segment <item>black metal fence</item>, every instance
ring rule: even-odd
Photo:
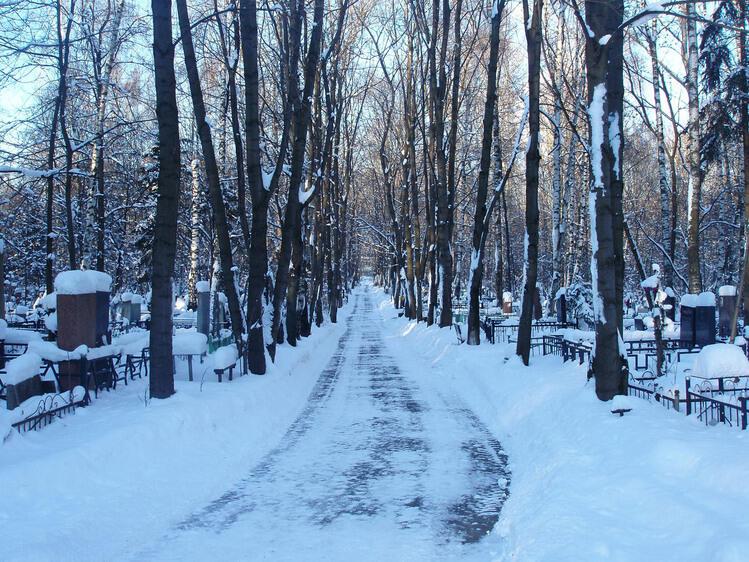
[[[69,413],[73,413],[77,407],[82,407],[88,405],[88,393],[84,394],[83,397],[76,397],[75,389],[65,393],[51,394],[41,397],[38,405],[35,411],[28,416],[12,424],[12,427],[16,429],[19,433],[41,429],[51,423],[56,419],[60,418]]]
[[[715,425],[719,423],[744,430],[748,429],[747,402],[749,398],[749,377],[717,377],[713,378],[691,377],[686,379],[686,405],[687,415],[696,414],[698,418],[707,425]]]

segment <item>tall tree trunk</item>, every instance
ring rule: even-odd
[[[244,321],[240,304],[233,263],[229,229],[211,131],[207,118],[193,42],[188,10],[186,0],[176,0],[180,32],[193,108],[204,160],[209,193],[215,224],[222,278],[224,282],[224,289],[228,302],[233,336],[238,350],[243,351],[243,343]]]
[[[471,257],[468,286],[469,294],[469,302],[467,344],[472,345],[480,345],[480,294],[482,286],[485,244],[489,228],[491,210],[487,211],[486,203],[492,157],[492,145],[494,126],[494,118],[497,100],[496,86],[497,82],[497,67],[499,48],[499,32],[505,3],[502,0],[492,12],[489,58],[487,72],[487,88],[484,108],[481,153],[474,220]]]
[[[528,55],[528,70],[529,92],[528,102],[529,138],[526,152],[525,243],[525,264],[523,296],[517,343],[517,353],[522,359],[525,365],[529,364],[531,345],[531,332],[537,283],[539,227],[538,192],[540,159],[539,144],[540,112],[540,84],[542,35],[541,20],[543,4],[541,0],[533,0],[532,9],[528,0],[523,0],[523,7]]]
[[[586,40],[586,64],[588,88],[588,112],[590,120],[590,209],[592,257],[591,273],[594,296],[593,302],[596,334],[596,342],[591,363],[591,371],[595,378],[597,397],[602,400],[609,400],[618,394],[627,394],[627,363],[621,352],[619,327],[622,305],[618,288],[621,283],[619,279],[618,255],[623,249],[618,247],[616,185],[621,176],[622,120],[619,109],[623,92],[617,88],[623,74],[621,53],[623,46],[621,33],[617,31],[622,21],[623,0],[585,0],[585,29],[589,30]],[[601,42],[601,38],[608,36],[608,40]]]
[[[284,100],[283,128],[276,165],[268,185],[264,181],[261,163],[261,145],[260,122],[257,7],[255,0],[241,0],[239,12],[245,88],[245,131],[247,176],[252,200],[252,220],[250,228],[250,242],[247,311],[248,337],[247,353],[249,370],[254,374],[266,374],[265,350],[271,339],[270,324],[265,318],[266,292],[271,284],[268,263],[268,216],[270,195],[275,191],[285,163],[289,140],[292,107],[290,99]],[[300,25],[294,24],[289,31],[289,39],[291,46],[288,50],[288,59],[284,57],[281,63],[281,78],[287,83],[295,81],[298,65],[299,39],[301,32]]]
[[[173,357],[172,350],[173,280],[177,233],[177,220],[180,185],[180,151],[179,122],[176,95],[176,82],[174,68],[174,44],[172,34],[171,0],[152,0],[153,28],[153,48],[156,95],[156,109],[159,137],[159,163],[158,192],[153,243],[153,262],[150,341],[150,394],[152,398],[166,398],[174,394]]]
[[[311,31],[304,72],[304,88],[301,98],[299,98],[298,86],[291,94],[296,101],[294,105],[294,141],[292,146],[290,179],[289,184],[289,195],[285,211],[274,293],[272,326],[270,348],[273,357],[281,323],[282,305],[286,300],[292,251],[294,240],[300,236],[301,223],[300,218],[302,180],[307,133],[311,114],[311,99],[320,56],[324,9],[324,0],[315,0],[312,33]],[[293,317],[290,321],[296,323],[296,308],[285,312]],[[297,9],[302,10],[304,4],[300,4]]]

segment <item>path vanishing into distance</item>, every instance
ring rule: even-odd
[[[235,482],[227,482],[226,492],[200,509],[187,515],[157,543],[143,546],[136,559],[289,560],[402,560],[487,559],[496,554],[497,541],[487,539],[509,493],[510,476],[505,452],[486,426],[457,397],[433,386],[429,366],[409,370],[388,349],[384,322],[373,304],[372,289],[365,286],[353,292],[353,311],[335,352],[313,388],[308,403],[282,439],[281,443]]]

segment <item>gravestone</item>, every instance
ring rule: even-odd
[[[674,291],[671,287],[667,287],[663,290],[667,295],[663,301],[663,306],[666,317],[674,321],[676,320],[676,299]]]
[[[688,347],[693,347],[695,343],[695,312],[697,301],[697,295],[685,294],[680,301],[680,340]]]
[[[533,317],[536,321],[541,320],[543,315],[543,311],[540,294],[540,290],[537,285],[534,292],[533,311]]]
[[[131,292],[124,292],[121,296],[119,307],[119,313],[122,320],[129,323],[131,302],[133,295]]]
[[[566,296],[563,289],[560,289],[557,293],[556,307],[557,321],[560,323],[567,323],[567,309]]]
[[[208,336],[210,329],[210,284],[206,281],[199,281],[196,283],[197,301],[197,331]]]
[[[96,345],[104,345],[110,343],[109,320],[109,311],[111,284],[112,278],[105,273],[96,271],[89,272],[96,277]]]
[[[502,312],[507,315],[511,315],[513,311],[512,310],[512,302],[513,300],[512,293],[508,291],[503,293],[502,302]]]
[[[136,326],[140,322],[141,316],[141,306],[143,300],[141,296],[137,294],[133,294],[130,302],[129,315],[129,322],[131,326]]]
[[[737,302],[737,292],[734,286],[727,285],[719,288],[718,297],[719,323],[718,323],[720,337],[729,337],[731,333],[733,318]]]
[[[695,344],[699,346],[705,346],[715,343],[716,333],[716,299],[714,293],[710,292],[702,292],[697,297],[697,305],[695,309]]]
[[[59,348],[71,352],[81,345],[85,345],[92,348],[97,346],[97,288],[99,284],[97,272],[85,271],[66,271],[58,274],[55,280],[55,291],[57,295],[57,312],[58,332],[57,343]],[[61,390],[67,390],[80,384],[81,365],[79,361],[67,361],[60,364],[59,374]]]

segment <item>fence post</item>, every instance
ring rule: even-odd
[[[676,412],[680,412],[680,404],[679,397],[680,399],[680,394],[678,389],[674,389],[674,396],[673,400],[674,408]]]
[[[747,430],[747,397],[740,397],[739,400],[741,408],[741,424],[742,430]]]
[[[690,377],[686,377],[686,414],[687,416],[691,415],[691,409],[690,386]]]

